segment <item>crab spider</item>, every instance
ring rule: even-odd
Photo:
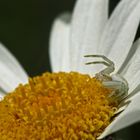
[[[95,75],[95,78],[101,81],[102,81],[102,82],[104,86],[112,89],[112,93],[109,95],[109,99],[110,98],[118,102],[119,103],[128,96],[128,84],[126,80],[120,75],[118,74],[114,74],[110,75],[113,71],[114,73],[115,67],[114,62],[113,62],[109,59],[103,55],[87,55],[84,57],[88,57],[101,58],[104,60],[102,61],[95,61],[86,63],[86,65],[93,64],[103,64],[108,67],[104,69]]]

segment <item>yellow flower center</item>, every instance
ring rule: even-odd
[[[107,98],[111,91],[111,90],[104,87],[100,81],[87,75],[80,74],[75,72],[66,73],[62,72],[57,73],[45,73],[41,76],[34,77],[29,79],[29,83],[25,85],[20,85],[12,92],[5,96],[5,97],[0,103],[0,140],[17,140],[21,139],[26,140],[26,139],[33,140],[95,140],[110,123],[117,105],[113,103]]]

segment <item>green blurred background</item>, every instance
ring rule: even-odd
[[[3,0],[5,1],[0,1],[0,40],[18,59],[21,63],[25,69],[31,76],[42,73],[42,72],[47,71],[45,70],[50,71],[49,59],[48,54],[48,44],[49,36],[51,28],[54,18],[56,18],[59,14],[64,12],[65,11],[71,11],[73,7],[75,0],[21,0]]]
[[[66,11],[72,11],[75,1],[76,0],[19,0],[1,0],[0,3],[0,40],[17,58],[23,66],[30,76],[33,76],[41,73],[45,71],[51,71],[50,66],[48,52],[49,36],[52,24],[55,18],[60,14]],[[126,129],[124,129],[117,133],[117,140],[130,140],[139,139],[140,124],[136,124]],[[119,0],[111,0],[110,7],[110,12],[111,12]],[[138,30],[137,37],[138,37],[140,32]]]

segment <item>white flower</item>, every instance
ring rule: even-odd
[[[103,67],[95,67],[85,66],[83,56],[89,54],[102,54],[106,56],[115,62],[116,68],[115,73],[121,74],[128,81],[130,90],[129,89],[129,94],[133,95],[129,99],[130,103],[125,109],[106,129],[99,138],[99,139],[103,138],[108,135],[121,129],[140,121],[140,96],[139,92],[140,88],[140,55],[139,57],[140,49],[140,42],[138,39],[133,45],[133,41],[139,24],[140,16],[140,0],[122,0],[116,8],[110,18],[108,18],[108,0],[78,0],[71,20],[70,15],[66,15],[62,16],[55,21],[52,32],[50,42],[50,54],[53,71],[78,71],[84,73],[92,74],[98,72]],[[13,55],[0,43],[0,97],[4,97],[4,94],[14,89],[20,83],[26,83],[28,78],[26,73],[21,66],[17,61]]]
[[[50,54],[53,71],[78,71],[84,73],[92,74],[98,72],[100,67],[93,67],[85,66],[85,64],[83,56],[90,54],[100,54],[104,55],[110,59],[114,61],[116,67],[115,72],[121,75],[128,81],[129,85],[129,93],[132,97],[127,100],[130,102],[123,112],[109,125],[99,138],[99,139],[103,138],[108,135],[121,129],[140,121],[140,92],[139,94],[140,86],[140,40],[138,40],[133,44],[134,39],[139,24],[140,18],[140,0],[122,0],[115,9],[110,18],[108,18],[108,0],[77,0],[77,2],[71,20],[69,15],[65,14],[59,18],[55,21],[51,35],[50,42]]]

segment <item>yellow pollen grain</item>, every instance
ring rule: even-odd
[[[41,140],[95,140],[103,131],[111,121],[114,114],[115,107],[116,109],[116,104],[109,101],[108,96],[111,92],[111,91],[103,86],[101,82],[94,78],[92,78],[88,75],[85,75],[74,72],[66,73],[62,72],[56,73],[50,73],[46,72],[41,76],[34,77],[29,79],[29,83],[25,85],[20,85],[12,92],[5,96],[3,100],[0,103],[0,139],[3,140]]]

